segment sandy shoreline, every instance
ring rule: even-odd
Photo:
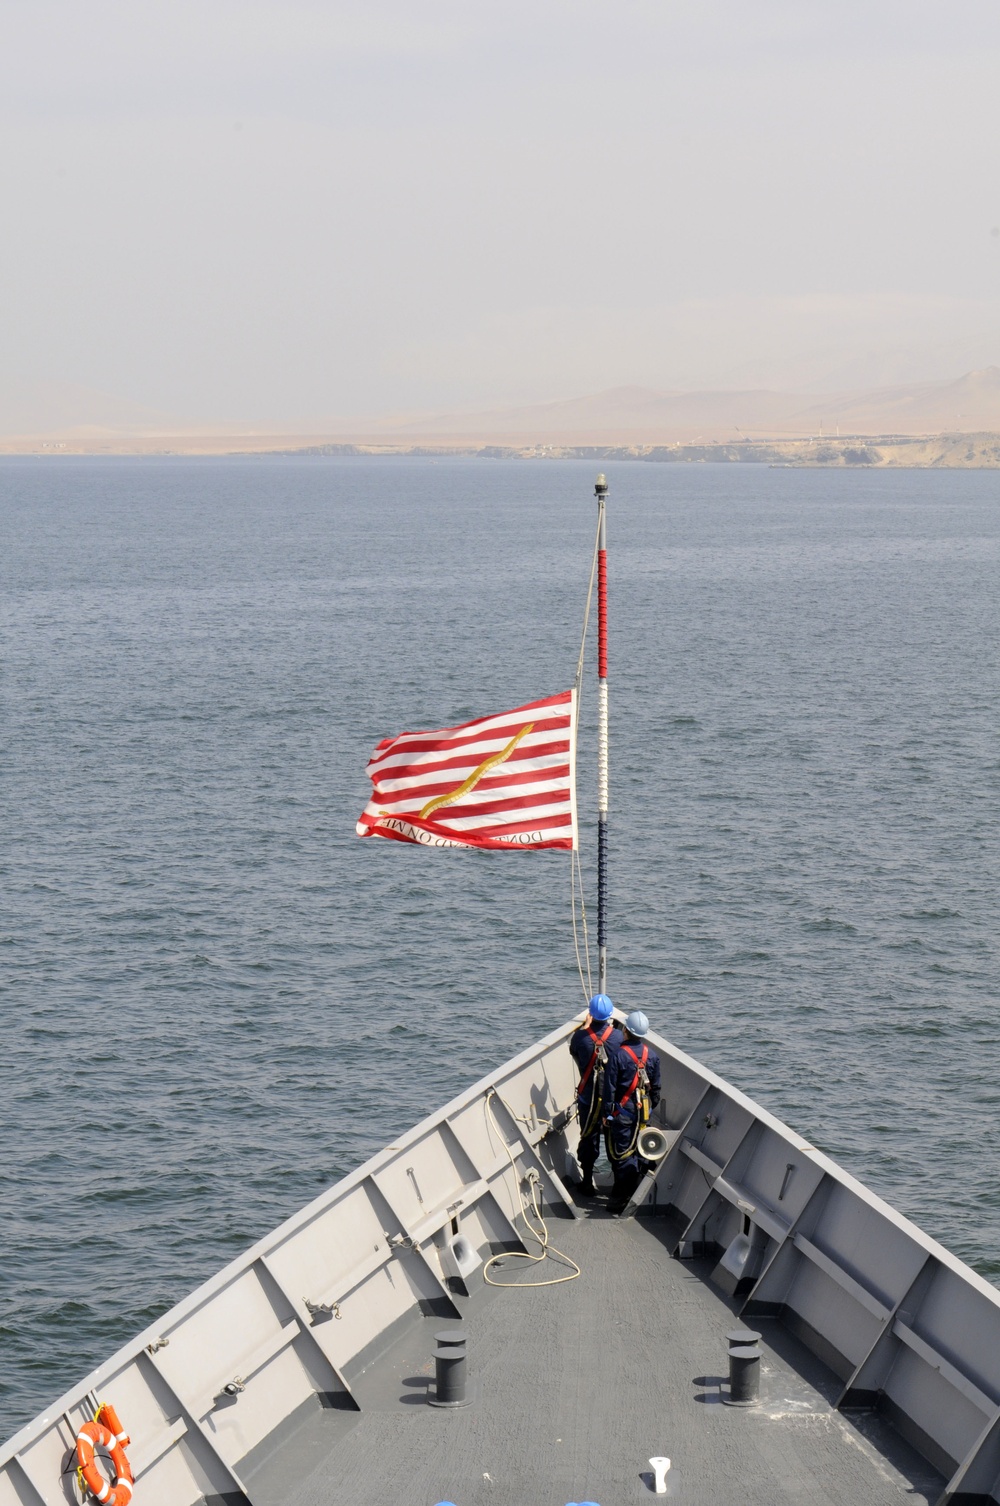
[[[492,459],[633,459],[672,463],[752,463],[787,466],[832,467],[1000,468],[1000,432],[905,436],[899,435],[756,439],[736,443],[714,442],[704,444],[582,441],[542,443],[516,436],[477,439],[466,436],[428,436],[422,439],[361,436],[345,438],[316,435],[261,434],[127,434],[91,433],[0,438],[0,456],[208,457],[213,456],[462,456]]]

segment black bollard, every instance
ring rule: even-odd
[[[435,1366],[435,1394],[427,1399],[432,1406],[453,1408],[468,1404],[467,1387],[467,1370],[466,1331],[462,1329],[440,1331],[434,1336],[438,1346],[434,1352]]]
[[[759,1401],[761,1350],[759,1346],[760,1334],[748,1329],[737,1329],[727,1334],[729,1349],[729,1394],[722,1397],[727,1405],[746,1407],[755,1405]]]
[[[750,1346],[758,1343],[762,1337],[760,1333],[745,1327],[739,1327],[725,1334],[729,1348]]]
[[[457,1328],[450,1330],[441,1330],[434,1335],[435,1343],[440,1347],[456,1346],[464,1348],[467,1342],[468,1334],[465,1328]]]

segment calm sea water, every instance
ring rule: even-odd
[[[5,461],[0,464],[3,844],[0,850],[3,1151],[0,1281],[0,1434],[5,1435],[241,1249],[390,1138],[579,1008],[564,854],[447,854],[354,838],[370,746],[388,732],[458,721],[568,687],[573,676],[594,523],[590,464],[266,459],[242,461]],[[616,997],[795,1126],[986,1275],[1000,1279],[999,924],[1000,481],[994,473],[849,473],[611,464],[613,797],[612,982]],[[580,771],[585,803],[595,780],[587,751]]]

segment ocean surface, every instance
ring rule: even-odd
[[[90,1368],[251,1242],[413,1122],[580,1008],[564,853],[444,853],[354,837],[372,744],[390,732],[455,723],[569,687],[574,673],[594,528],[593,464],[257,457],[245,460],[5,460],[0,463],[0,998],[3,1131],[0,1279],[0,1436],[13,1432]],[[778,1114],[991,1279],[1000,1280],[1000,611],[1000,476],[993,472],[807,471],[636,463],[610,463],[612,788],[611,987],[617,1000]],[[593,653],[586,680],[580,777],[585,864],[594,883]]]

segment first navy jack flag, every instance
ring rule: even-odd
[[[508,711],[436,731],[404,732],[377,744],[367,768],[375,789],[356,827],[357,834],[438,847],[499,849],[578,849],[575,779],[576,697],[572,690]]]

